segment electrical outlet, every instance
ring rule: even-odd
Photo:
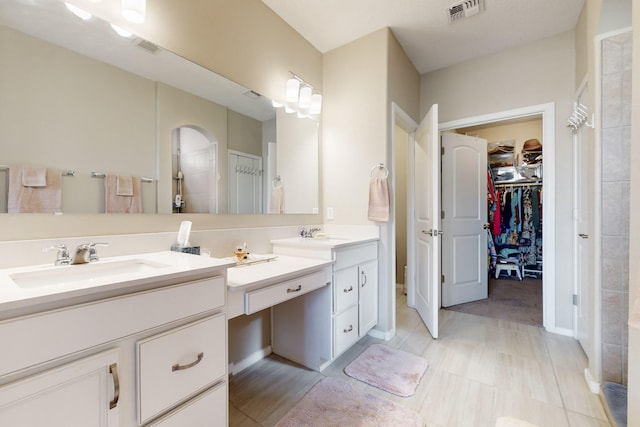
[[[328,207],[327,209],[327,213],[326,214],[327,220],[333,220],[334,218],[334,209],[332,207]]]

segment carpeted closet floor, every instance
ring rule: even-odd
[[[489,297],[483,300],[447,307],[448,310],[472,314],[536,326],[542,327],[542,279],[526,278],[521,281],[517,280],[489,278]]]

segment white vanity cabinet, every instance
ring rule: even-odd
[[[337,241],[331,240],[294,238],[276,240],[272,241],[274,253],[285,255],[333,260],[331,297],[330,306],[328,311],[331,323],[332,360],[344,352],[370,331],[378,323],[378,246],[377,239],[369,239],[362,241],[341,240]]]
[[[377,242],[370,242],[341,248],[333,248],[333,254],[335,258],[334,271],[333,314],[334,356],[335,358],[349,348],[377,324],[378,316],[378,287]]]
[[[5,386],[0,387],[0,426],[91,426],[110,427],[119,425],[119,412],[118,407],[119,395],[117,373],[119,362],[119,351],[111,350],[78,360],[43,372]]]
[[[156,277],[148,281],[138,281],[128,290],[124,288],[90,301],[64,306],[65,301],[57,301],[59,307],[0,320],[0,338],[2,345],[0,372],[0,425],[13,427],[122,426],[157,425],[226,426],[228,418],[227,365],[226,266]]]

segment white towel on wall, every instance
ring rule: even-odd
[[[384,222],[389,222],[390,202],[389,191],[388,186],[388,182],[386,177],[373,177],[370,179],[369,192],[368,217],[369,221]]]
[[[24,175],[22,166],[10,166],[9,171],[9,186],[7,200],[7,209],[8,213],[57,213],[62,211],[61,176],[61,171],[57,169],[45,168],[45,186],[42,185],[42,172],[41,168],[31,169]],[[34,184],[36,185],[28,186],[23,185],[23,180],[26,176],[26,183]],[[30,171],[36,171],[30,175]]]
[[[284,214],[284,190],[281,184],[280,186],[273,187],[271,192],[270,205],[269,214]]]

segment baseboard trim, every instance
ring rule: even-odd
[[[394,336],[395,336],[396,332],[395,328],[392,329],[388,331],[381,331],[376,329],[372,329],[366,334],[374,338],[381,339],[387,341],[391,340]]]
[[[561,328],[556,328],[545,328],[547,332],[554,333],[554,334],[566,336],[570,337],[574,337],[575,335],[573,329]]]
[[[270,345],[251,354],[247,357],[237,363],[230,363],[228,371],[230,375],[235,375],[245,369],[249,367],[253,364],[266,357],[272,353],[272,349]]]
[[[601,394],[601,390],[600,383],[596,381],[592,375],[589,370],[589,368],[585,368],[584,370],[584,374],[585,380],[590,390],[593,394]]]

